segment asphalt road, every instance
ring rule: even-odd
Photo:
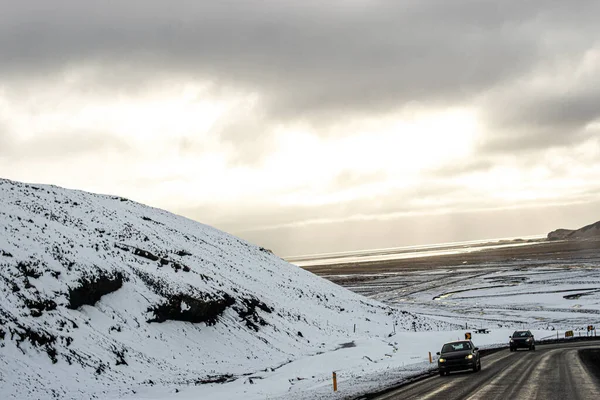
[[[545,399],[600,399],[600,345],[596,343],[578,343],[538,346],[536,351],[521,350],[513,353],[504,350],[482,358],[482,370],[476,373],[470,372],[455,372],[446,377],[435,376],[400,388],[375,398],[379,400],[410,399],[428,400],[433,399],[449,400],[454,399]]]

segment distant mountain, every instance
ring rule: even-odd
[[[575,230],[563,229],[559,229],[551,232],[547,235],[548,240],[558,240],[581,239],[596,238],[600,238],[600,220],[597,223],[591,224],[579,229]]]

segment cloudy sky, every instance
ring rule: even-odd
[[[559,227],[574,228],[600,220],[600,5],[599,1],[395,0],[162,1],[152,0],[102,1],[56,0],[52,1],[0,1],[0,177],[121,195],[207,223],[287,255],[539,234]]]

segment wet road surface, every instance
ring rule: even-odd
[[[482,370],[478,372],[455,372],[443,377],[435,376],[403,387],[375,398],[379,400],[412,399],[426,400],[439,399],[449,400],[454,399],[487,399],[541,399],[600,399],[600,345],[596,343],[578,343],[538,346],[536,351],[521,350],[516,352],[501,351],[482,358]]]

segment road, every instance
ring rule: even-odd
[[[495,353],[482,358],[482,370],[476,373],[470,372],[456,372],[444,377],[436,376],[405,386],[374,398],[378,400],[411,399],[427,400],[438,399],[487,399],[545,399],[600,399],[600,345],[596,343],[578,343],[538,346],[536,351],[521,350],[513,353],[506,350]]]

